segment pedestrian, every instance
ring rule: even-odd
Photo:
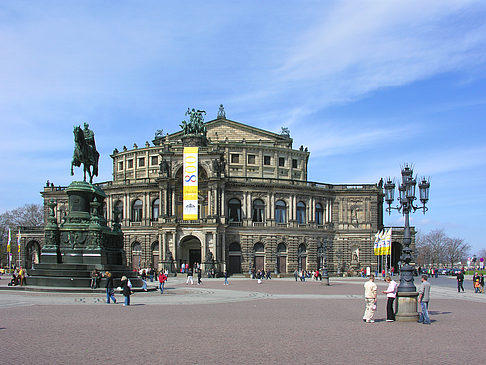
[[[201,285],[202,283],[201,279],[202,275],[202,271],[199,267],[199,269],[197,269],[197,276],[198,278],[197,285]]]
[[[105,287],[106,289],[106,299],[107,297],[106,303],[109,304],[110,304],[110,298],[116,305],[116,299],[114,295],[114,287],[112,274],[110,272],[106,271],[105,273],[106,283]]]
[[[365,294],[365,311],[363,317],[363,321],[367,323],[374,323],[373,317],[376,310],[377,290],[377,285],[374,283],[375,277],[371,274],[368,281],[364,284]]]
[[[422,275],[421,284],[419,291],[418,303],[419,303],[421,307],[421,311],[418,322],[425,324],[429,324],[431,323],[428,312],[428,306],[430,298],[430,289],[431,285],[427,280],[427,275]]]
[[[147,288],[147,274],[145,269],[143,270],[142,271],[141,276],[142,284],[142,288],[144,291],[148,291]]]
[[[226,269],[224,272],[224,285],[229,285],[228,280],[228,273]]]
[[[161,271],[159,274],[158,281],[159,279],[159,289],[161,294],[163,294],[165,282],[167,281],[167,277],[164,272]]]
[[[387,322],[391,322],[395,321],[395,315],[393,307],[393,303],[396,297],[397,289],[397,283],[393,280],[392,280],[390,276],[386,276],[385,280],[388,284],[388,288],[384,291],[381,293],[387,294]]]
[[[91,279],[90,287],[91,289],[95,289],[96,287],[97,274],[97,270],[95,268],[91,273],[90,275]]]
[[[187,286],[190,281],[192,286],[194,284],[193,279],[193,273],[192,268],[188,268],[187,271],[187,277],[186,284]]]
[[[483,293],[484,291],[484,277],[482,272],[480,275],[480,292]]]
[[[123,306],[128,306],[130,305],[131,285],[129,280],[126,276],[122,276],[121,280],[122,294],[124,295],[125,299]]]
[[[293,274],[296,282],[298,281],[298,271],[299,270],[295,269]]]
[[[458,293],[460,293],[461,288],[463,293],[464,291],[463,283],[464,281],[464,275],[462,271],[462,270],[458,272],[457,277],[457,289]]]
[[[25,285],[24,281],[25,275],[25,271],[20,265],[18,274],[20,281],[20,286],[21,286]]]

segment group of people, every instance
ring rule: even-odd
[[[364,285],[365,295],[365,311],[363,317],[363,321],[367,323],[373,323],[375,322],[373,318],[377,307],[377,286],[375,283],[375,276],[372,274]],[[428,312],[428,305],[430,298],[430,284],[427,280],[428,276],[423,274],[421,280],[421,285],[419,289],[418,303],[421,307],[421,310],[418,322],[425,324],[431,324]],[[398,284],[388,275],[385,280],[388,284],[387,290],[381,292],[387,295],[387,322],[394,322],[396,318],[393,306],[394,301],[397,295]]]
[[[26,281],[25,277],[26,275],[26,271],[21,266],[17,268],[15,265],[13,270],[11,280],[8,284],[8,286],[15,286],[19,285],[22,286],[26,285]]]
[[[484,278],[483,273],[479,274],[476,271],[472,278],[473,287],[475,293],[484,293]],[[461,269],[456,276],[457,282],[457,287],[458,293],[463,292],[465,291],[463,286],[465,278],[463,271]]]
[[[473,277],[473,282],[475,293],[484,293],[484,278],[483,273],[479,274],[478,273],[476,271]]]
[[[272,279],[270,270],[265,271],[264,269],[260,269],[255,272],[253,269],[252,275],[252,279],[262,280],[265,279]]]
[[[312,271],[302,270],[298,271],[300,270],[295,269],[293,274],[295,281],[301,280],[299,281],[305,282],[306,278],[312,278],[317,281],[319,280],[322,281],[322,274],[320,270],[318,269],[311,272]]]

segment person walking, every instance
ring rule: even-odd
[[[202,271],[199,267],[199,269],[197,269],[197,279],[198,277],[197,285],[201,285],[202,283],[201,279],[202,275]]]
[[[106,295],[107,299],[105,303],[110,304],[110,299],[112,300],[115,305],[116,303],[116,299],[114,295],[114,286],[112,274],[110,272],[106,271],[105,273],[106,283],[105,287],[106,289]]]
[[[482,272],[480,275],[480,292],[483,293],[484,293],[484,277]]]
[[[294,275],[293,273],[296,283],[298,280],[298,278],[299,274],[297,269],[294,270]]]
[[[187,277],[186,284],[187,286],[190,281],[192,286],[194,284],[193,279],[193,273],[192,268],[188,268],[187,271]]]
[[[427,279],[427,275],[422,275],[421,284],[419,291],[418,303],[419,303],[421,307],[421,311],[418,322],[425,324],[429,324],[431,323],[428,312],[428,306],[430,298],[430,290],[431,286]]]
[[[371,274],[368,281],[364,284],[365,296],[365,311],[363,317],[363,321],[367,323],[374,323],[373,317],[376,309],[377,291],[377,285],[374,283],[375,277],[373,274]]]
[[[394,280],[392,280],[390,276],[386,276],[385,280],[388,284],[388,288],[384,291],[381,293],[387,294],[387,322],[394,322],[395,320],[395,315],[393,307],[393,303],[396,297],[397,289],[398,285],[397,284]]]
[[[226,269],[224,272],[224,285],[229,285],[228,280],[228,273]]]
[[[129,279],[125,276],[122,276],[121,281],[122,292],[125,298],[125,302],[124,302],[123,306],[129,306],[130,304],[131,287]]]
[[[457,277],[457,290],[459,294],[462,288],[462,292],[464,292],[463,281],[464,283],[464,275],[462,271],[462,270],[458,272]]]
[[[159,279],[159,289],[161,294],[163,294],[165,282],[167,281],[167,277],[164,272],[161,271],[159,274],[158,281]]]
[[[95,289],[96,287],[96,283],[98,274],[96,269],[94,269],[91,273],[91,280],[90,287],[91,289]]]

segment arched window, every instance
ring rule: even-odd
[[[159,199],[155,199],[152,204],[152,218],[153,220],[157,220],[159,216],[159,211],[160,201]]]
[[[234,242],[230,244],[229,249],[230,252],[241,252],[241,247],[239,243],[235,242]]]
[[[285,253],[287,250],[287,248],[285,244],[283,243],[279,243],[277,247],[277,252],[280,253]]]
[[[123,219],[123,202],[119,200],[119,201],[116,202],[114,206],[115,208],[119,213],[120,220]]]
[[[263,222],[264,220],[264,213],[265,205],[263,201],[259,199],[255,199],[253,203],[253,210],[252,221],[255,222]]]
[[[276,202],[275,211],[275,215],[276,223],[286,223],[287,219],[286,209],[286,205],[285,201],[281,200],[279,200]]]
[[[254,245],[254,252],[257,253],[264,253],[264,247],[263,243],[262,243],[259,242]]]
[[[300,224],[305,224],[306,222],[306,205],[302,202],[301,201],[297,203],[297,223]]]
[[[137,199],[138,200],[135,200],[132,206],[132,221],[137,222],[141,222],[142,218],[143,204],[141,200]]]
[[[300,256],[304,254],[306,254],[306,248],[305,244],[300,244],[298,248],[298,255]]]
[[[306,259],[307,257],[306,252],[306,248],[305,244],[300,244],[298,248],[298,270],[306,270],[307,266],[306,264],[307,260]]]
[[[141,262],[142,252],[142,248],[140,243],[136,241],[132,245],[132,268],[138,269],[141,268],[142,264]]]
[[[241,203],[239,199],[233,198],[229,200],[228,205],[228,216],[229,222],[241,222]]]
[[[322,225],[323,223],[323,206],[319,203],[316,204],[315,213],[315,221],[317,225]]]

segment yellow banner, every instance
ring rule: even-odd
[[[198,220],[198,147],[185,147],[183,155],[183,220]]]

